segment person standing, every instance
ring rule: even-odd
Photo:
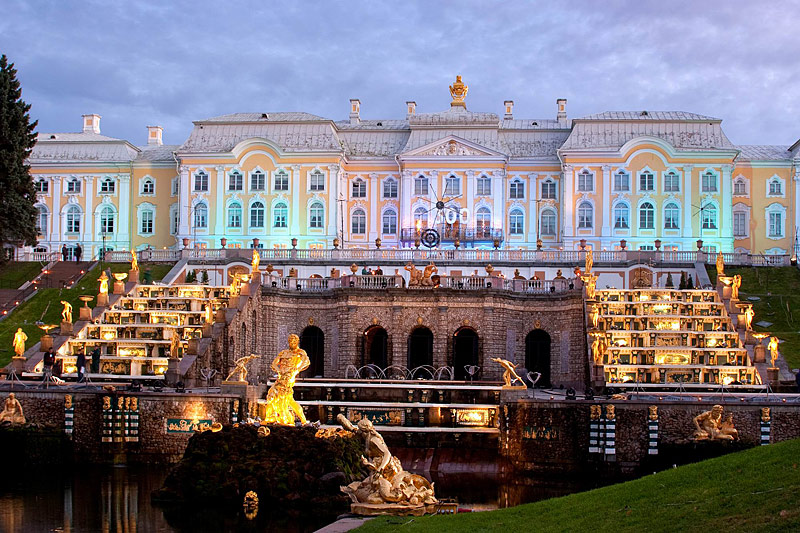
[[[86,371],[86,359],[85,348],[79,352],[77,356],[76,363],[78,378],[79,383],[85,381]]]
[[[99,347],[96,347],[91,354],[91,372],[96,374],[99,373],[99,369],[101,352]]]
[[[62,255],[62,261],[67,261],[68,251],[66,244],[62,245],[61,253]]]
[[[80,262],[81,260],[82,252],[82,248],[79,243],[78,245],[77,243],[75,250],[75,258],[76,262]]]
[[[51,347],[44,353],[43,360],[43,364],[45,379],[49,379],[53,374],[53,369],[55,362],[55,354],[53,348]]]

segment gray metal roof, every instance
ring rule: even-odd
[[[268,112],[266,113],[234,113],[222,115],[194,122],[194,124],[215,122],[230,123],[255,122],[292,122],[315,121],[325,121],[325,118],[304,112]]]
[[[569,135],[569,130],[553,131],[527,131],[501,130],[499,137],[506,148],[509,156],[517,158],[540,159],[546,160],[557,159],[557,151],[564,143]]]
[[[173,152],[179,149],[181,145],[147,145],[136,147],[141,151],[137,160],[141,161],[165,162],[164,161],[174,162]]]
[[[585,120],[626,120],[649,121],[720,121],[721,119],[711,117],[683,111],[609,111],[577,118],[576,121]]]
[[[37,137],[37,141],[28,160],[32,163],[81,162],[129,162],[137,158],[139,154],[139,150],[126,141],[92,133],[40,133]]]
[[[216,121],[220,123],[196,122],[189,137],[180,148],[179,152],[201,153],[199,152],[230,152],[239,142],[252,138],[264,138],[278,145],[284,152],[342,151],[342,147],[337,137],[331,122],[283,122],[271,123],[267,121],[261,124],[244,121],[243,123]]]
[[[338,131],[338,138],[342,141],[346,156],[357,158],[361,157],[370,158],[376,157],[391,158],[395,155],[401,153],[407,141],[411,131],[406,129],[397,131],[371,131],[367,130],[343,131]]]
[[[792,161],[793,155],[789,150],[789,146],[783,145],[737,145],[736,148],[740,150],[740,154],[737,160],[744,161],[782,161],[780,160]]]

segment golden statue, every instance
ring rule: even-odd
[[[596,284],[598,276],[590,273],[589,274],[581,275],[580,278],[583,282],[586,290],[586,298],[589,300],[594,300],[595,296],[596,288]]]
[[[361,418],[355,427],[343,414],[339,414],[337,419],[343,428],[356,434],[364,440],[364,454],[361,461],[371,472],[363,481],[356,481],[340,489],[351,498],[351,512],[355,514],[368,515],[386,514],[417,515],[434,512],[433,505],[439,502],[435,497],[433,485],[420,475],[412,474],[404,470],[399,459],[391,454],[382,436],[376,430],[369,418]]]
[[[21,404],[16,398],[14,393],[11,392],[5,402],[4,408],[2,412],[0,412],[0,422],[9,422],[13,424],[25,424],[26,422]]]
[[[717,277],[724,276],[724,260],[722,252],[718,252],[716,259],[716,267]]]
[[[204,313],[204,319],[206,324],[212,324],[213,322],[213,311],[211,303],[207,303],[205,304]]]
[[[585,262],[585,274],[590,274],[593,266],[593,251],[590,249],[586,251]]]
[[[602,335],[595,335],[591,347],[592,354],[595,365],[603,365],[604,363],[605,348],[606,348],[604,340]]]
[[[771,420],[770,409],[769,407],[762,407],[761,410],[761,421],[764,422],[768,422]]]
[[[253,250],[251,266],[252,272],[254,274],[258,272],[259,270],[260,259],[260,255],[257,249],[254,248]]]
[[[591,405],[590,408],[590,418],[593,420],[599,420],[601,416],[601,406],[599,405]]]
[[[723,409],[722,405],[714,405],[710,411],[706,411],[696,416],[693,420],[696,429],[694,436],[694,440],[734,440],[738,438],[738,431],[734,428],[731,413],[723,423],[722,417]]]
[[[437,268],[432,261],[425,268],[422,275],[421,284],[424,286],[433,286],[434,284],[431,278],[433,274],[438,272]]]
[[[14,350],[16,356],[23,356],[25,349],[25,343],[28,339],[27,335],[24,332],[20,326],[16,332],[12,341]]]
[[[59,302],[64,306],[62,313],[62,321],[70,323],[72,322],[72,311],[73,307],[68,301],[63,300]]]
[[[233,274],[231,283],[230,284],[230,296],[238,296],[241,290],[240,283],[240,279],[238,274]]]
[[[139,269],[138,260],[136,252],[137,251],[131,250],[131,266],[130,270],[134,271],[138,271]]]
[[[410,262],[405,265],[404,269],[410,273],[410,276],[408,285],[409,287],[422,285],[422,278],[423,274],[422,271],[418,270],[412,262]]]
[[[593,328],[598,328],[600,313],[600,307],[596,304],[592,304],[590,308],[589,317]]]
[[[449,86],[450,92],[452,99],[451,106],[458,106],[466,108],[464,101],[468,91],[468,86],[462,82],[462,78],[460,75],[456,75],[456,80],[453,84]]]
[[[104,270],[98,280],[100,282],[99,291],[100,294],[108,294],[109,286],[108,287],[109,278]]]
[[[606,414],[606,419],[609,420],[614,420],[616,415],[615,414],[615,406],[610,404],[605,406]]]
[[[522,379],[515,371],[517,365],[507,360],[499,358],[492,358],[491,360],[501,365],[505,370],[503,376],[504,384],[503,388],[527,388]],[[519,381],[521,385],[516,386],[512,386],[513,381]]]
[[[251,354],[251,355],[239,358],[234,361],[235,367],[229,374],[225,380],[226,381],[231,381],[246,382],[246,378],[248,373],[247,365],[251,360],[261,357],[256,355]],[[238,379],[231,379],[237,376],[238,374]]]
[[[769,349],[771,362],[771,367],[774,368],[776,367],[779,351],[778,353],[779,340],[776,336],[771,336],[767,348]]]
[[[744,311],[745,325],[745,330],[752,330],[752,322],[755,314],[752,305],[748,305]]]
[[[731,299],[738,299],[739,292],[742,282],[742,276],[737,274],[733,276],[732,280],[731,291]]]
[[[170,345],[170,358],[179,358],[179,351],[181,344],[181,338],[179,333],[177,329],[173,329]]]
[[[658,407],[654,405],[648,407],[649,412],[648,416],[649,420],[653,421],[657,421],[658,419]]]
[[[310,361],[305,351],[299,348],[299,336],[292,334],[288,337],[289,348],[281,351],[273,361],[270,368],[279,375],[269,390],[266,399],[267,403],[265,419],[265,423],[274,423],[284,425],[294,425],[297,418],[303,424],[307,423],[305,416],[302,409],[293,398],[293,388],[297,374],[310,367]]]

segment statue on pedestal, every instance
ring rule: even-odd
[[[732,280],[731,289],[731,299],[738,300],[739,289],[740,289],[742,283],[742,279],[741,275],[737,275],[733,276]]]
[[[600,312],[600,307],[596,304],[592,304],[590,308],[589,317],[593,328],[598,328]]]
[[[276,381],[269,389],[266,400],[267,404],[264,422],[285,425],[294,425],[297,418],[303,424],[308,423],[302,409],[293,398],[293,388],[297,374],[310,367],[310,361],[306,352],[299,348],[299,337],[293,333],[288,337],[289,348],[281,351],[273,361],[270,368],[278,374]]]
[[[772,368],[776,368],[777,361],[779,353],[778,348],[779,344],[779,340],[776,336],[772,336],[767,346],[770,352],[770,365]]]
[[[26,420],[24,416],[22,407],[20,403],[16,398],[14,393],[11,392],[5,402],[4,409],[0,414],[0,422],[9,422],[13,424],[25,424]]]
[[[256,274],[259,270],[260,259],[260,255],[257,249],[254,248],[253,250],[251,267],[253,275],[254,274]]]
[[[73,307],[68,301],[63,300],[59,302],[64,306],[62,313],[62,321],[69,323],[72,323],[72,313]]]
[[[696,429],[694,436],[694,440],[736,440],[738,437],[738,431],[734,428],[731,413],[723,422],[722,418],[723,408],[721,405],[714,405],[711,410],[702,413],[696,416],[693,420]]]
[[[260,356],[251,354],[251,355],[239,358],[234,361],[235,366],[224,381],[228,382],[232,381],[237,382],[246,382],[246,378],[248,373],[247,364],[253,359],[259,358]],[[232,379],[238,376],[238,379]]]
[[[724,270],[724,260],[722,252],[718,252],[716,259],[716,267],[717,277],[723,276],[725,275]]]
[[[593,252],[590,248],[586,253],[585,260],[585,274],[590,274],[593,266]]]
[[[25,343],[28,338],[20,326],[16,332],[12,341],[14,350],[16,356],[23,356],[25,349]]]
[[[505,370],[503,376],[504,384],[503,388],[527,388],[522,379],[515,371],[517,365],[507,360],[499,358],[492,358],[491,360],[501,365]],[[512,386],[513,381],[519,381],[521,385],[516,386]]]
[[[752,330],[752,322],[755,314],[752,306],[748,306],[744,311],[745,327],[747,331]]]
[[[588,274],[580,275],[580,279],[583,281],[586,291],[586,298],[589,300],[594,300],[595,296],[596,288],[596,284],[598,276],[590,273]]]
[[[130,270],[133,271],[138,271],[139,269],[138,260],[136,252],[137,251],[131,250],[131,266]]]
[[[109,278],[104,270],[98,280],[100,282],[99,291],[100,294],[108,294],[109,288],[108,284]]]
[[[181,343],[181,338],[179,333],[177,329],[174,329],[172,333],[170,345],[170,357],[177,359],[179,356],[179,351]]]

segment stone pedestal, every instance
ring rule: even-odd
[[[12,361],[12,365],[16,372],[19,377],[24,370],[24,365],[27,359],[23,356],[13,356]],[[51,347],[52,345],[52,337],[51,339]]]
[[[107,307],[109,304],[109,298],[107,293],[99,293],[97,299],[97,305],[101,307]]]
[[[137,268],[136,270],[132,269],[128,271],[128,281],[130,281],[138,284],[139,282],[139,271]]]
[[[767,367],[767,375],[770,386],[774,389],[779,385],[779,368],[775,367]]]
[[[125,282],[123,281],[115,281],[113,285],[113,294],[120,295],[124,294],[125,288]]]
[[[83,307],[79,308],[79,320],[84,321],[91,321],[92,319],[92,309],[89,307]]]
[[[202,334],[203,338],[210,338],[212,335],[213,325],[208,323],[204,323],[202,331]]]
[[[233,296],[229,298],[228,303],[228,308],[231,309],[238,308],[239,302],[239,296],[237,295],[238,296]]]
[[[60,331],[61,335],[72,335],[73,333],[73,322],[61,321],[60,327]]]
[[[53,338],[50,334],[46,334],[41,337],[40,342],[40,350],[44,352],[48,350],[53,347]],[[24,362],[24,356],[23,359]]]
[[[732,290],[731,286],[724,284],[719,284],[721,285],[722,293],[722,299],[724,300],[728,300],[731,298]]]
[[[165,377],[167,383],[172,384],[178,383],[176,382],[180,380],[179,365],[180,361],[178,359],[170,358],[168,361],[168,365]]]
[[[249,282],[241,285],[240,295],[245,296],[249,296],[250,294],[250,286]]]
[[[252,281],[253,282],[257,285],[260,285],[262,282],[262,273],[259,271],[255,271],[251,273],[251,277]]]
[[[216,311],[215,316],[215,322],[225,322],[225,315],[226,311],[225,308],[221,308]],[[229,305],[230,307],[230,303],[229,301]]]
[[[766,363],[766,347],[762,344],[757,344],[754,349],[754,363]]]
[[[186,355],[187,354],[197,355],[198,353],[199,344],[198,339],[192,338],[187,341]]]

